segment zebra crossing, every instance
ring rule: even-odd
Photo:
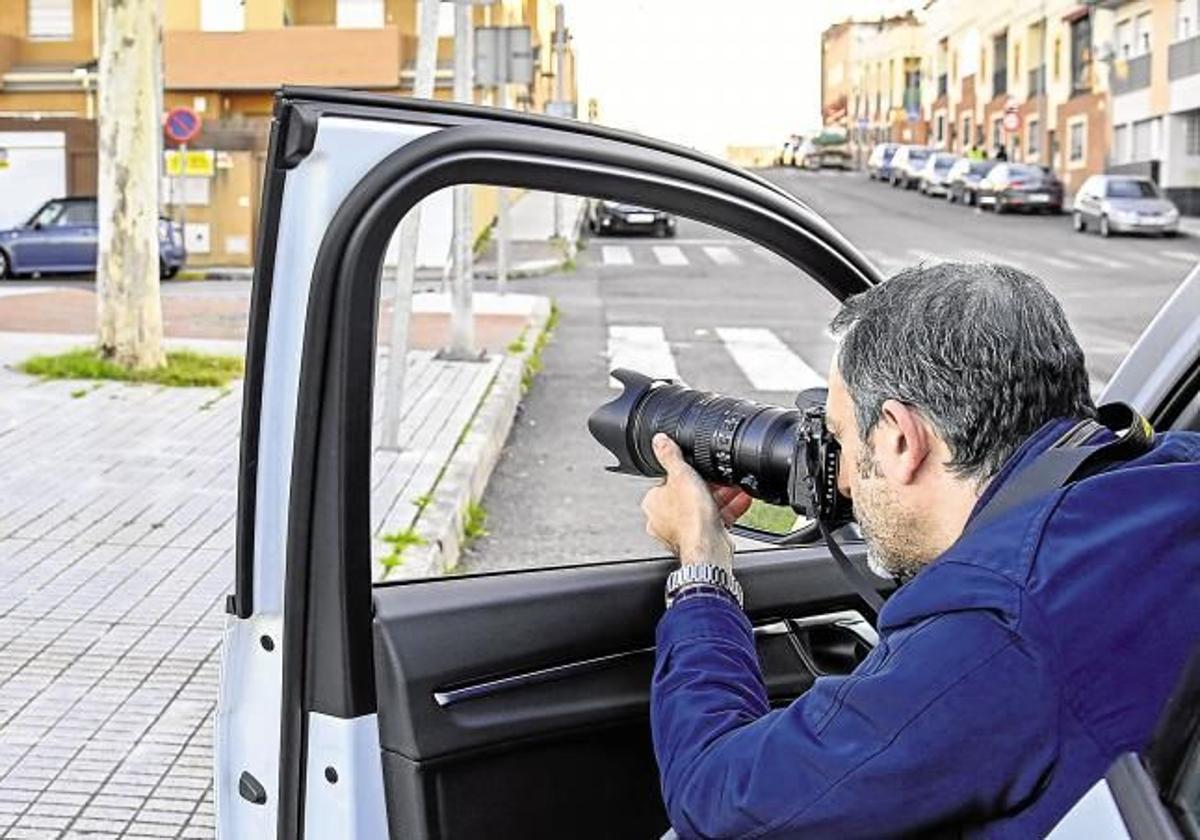
[[[744,390],[747,383],[752,390],[767,392],[793,392],[825,385],[825,379],[814,367],[770,329],[757,327],[717,326],[711,331],[744,377],[740,390]],[[629,368],[656,378],[668,378],[682,381],[676,355],[694,347],[694,342],[670,342],[661,326],[610,324],[608,328],[607,354],[609,371],[619,368]],[[609,387],[617,389],[622,386],[610,375]],[[696,330],[698,336],[710,335],[709,329]],[[707,388],[714,387],[717,383],[705,382],[697,385]]]
[[[1200,261],[1200,253],[1173,248],[1146,251],[1129,248],[1111,256],[1082,249],[1062,249],[1052,254],[1020,249],[1006,250],[1003,254],[970,249],[942,252],[913,247],[896,253],[867,247],[863,251],[886,275],[916,264],[952,261],[976,261],[1003,262],[1033,273],[1051,271],[1084,273],[1098,270],[1138,270],[1147,266],[1176,270],[1191,267]],[[675,239],[667,244],[635,241],[627,244],[600,244],[597,265],[606,268],[646,268],[669,269],[785,265],[781,258],[764,248],[742,240],[730,239]]]

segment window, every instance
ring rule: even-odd
[[[1040,155],[1040,125],[1038,119],[1034,118],[1028,121],[1027,128],[1027,140],[1026,145],[1028,160],[1037,160]]]
[[[1123,125],[1119,125],[1114,128],[1113,140],[1112,159],[1114,163],[1122,163],[1127,162],[1130,158],[1130,127],[1127,123]]]
[[[1136,17],[1134,21],[1133,32],[1133,56],[1141,56],[1150,53],[1151,19],[1151,12],[1144,12]]]
[[[998,116],[992,119],[992,152],[1003,146],[1002,121],[1002,117]]]
[[[70,40],[74,38],[73,19],[73,0],[28,0],[28,37],[33,40]]]
[[[1131,20],[1126,19],[1119,22],[1115,28],[1115,39],[1118,57],[1127,59],[1132,57],[1133,41],[1133,28]]]
[[[1054,42],[1053,51],[1053,78],[1055,82],[1059,81],[1061,73],[1061,62],[1062,42],[1060,37],[1056,37]]]
[[[362,29],[375,28],[382,28],[384,24],[384,0],[337,0],[336,15],[336,25],[340,28]]]
[[[1007,85],[1008,75],[1007,70],[1008,52],[1007,31],[994,38],[993,81],[992,97],[1007,94]]]
[[[91,225],[97,223],[97,205],[90,201],[75,201],[66,203],[64,211],[56,221],[56,225]]]
[[[944,144],[945,138],[945,114],[938,114],[936,122],[936,140],[939,145]]]
[[[1197,33],[1197,14],[1200,7],[1198,0],[1176,0],[1174,18],[1174,40],[1179,41],[1188,39]]]
[[[1154,156],[1154,120],[1150,119],[1133,123],[1133,129],[1132,138],[1133,142],[1132,155],[1132,160],[1137,161],[1151,160]]]
[[[1200,111],[1191,111],[1182,116],[1184,132],[1184,153],[1189,156],[1200,156]]]
[[[1071,23],[1071,96],[1090,93],[1092,84],[1092,37],[1090,16],[1084,16]]]
[[[242,31],[245,27],[245,8],[242,0],[201,0],[200,13],[200,26],[203,31]]]
[[[1077,165],[1084,163],[1086,151],[1086,116],[1072,121],[1068,124],[1068,163]]]
[[[972,119],[970,114],[963,116],[962,144],[965,151],[972,142]]]

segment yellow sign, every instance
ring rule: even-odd
[[[8,158],[8,153],[6,149],[0,149],[0,170],[8,169],[10,165]]]
[[[173,177],[185,176],[192,177],[213,177],[215,173],[215,155],[213,150],[190,150],[182,154],[176,150],[164,151],[165,163],[164,167],[166,176]]]

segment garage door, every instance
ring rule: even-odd
[[[65,134],[61,132],[0,132],[0,230],[24,221],[46,200],[66,195],[66,161]]]

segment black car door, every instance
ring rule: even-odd
[[[647,707],[654,627],[662,611],[662,585],[672,563],[667,557],[371,585],[370,475],[374,342],[383,251],[399,219],[424,196],[454,184],[477,183],[543,189],[640,204],[682,214],[740,235],[781,256],[839,300],[880,280],[873,266],[812,210],[758,177],[693,152],[589,125],[501,111],[315,89],[286,89],[277,98],[256,263],[243,416],[236,592],[229,599],[216,744],[217,827],[223,836],[374,837],[387,830],[393,838],[561,837],[654,837],[667,828],[650,745]],[[818,674],[849,672],[872,642],[870,628],[846,619],[858,602],[823,545],[745,552],[738,567],[773,702],[783,704],[801,694]]]

